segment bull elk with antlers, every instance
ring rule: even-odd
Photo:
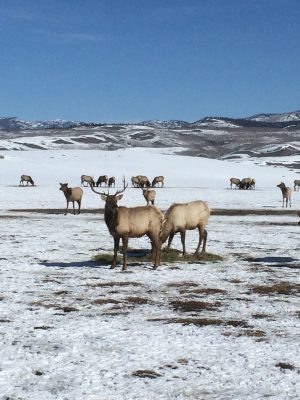
[[[152,245],[152,252],[154,259],[154,270],[160,265],[161,248],[160,231],[163,219],[163,212],[152,206],[128,207],[118,206],[117,202],[122,198],[124,192],[128,186],[123,178],[123,189],[118,191],[114,194],[110,194],[103,192],[98,192],[91,186],[92,191],[101,196],[101,199],[105,201],[105,207],[104,214],[105,222],[110,233],[114,239],[114,256],[112,261],[111,268],[115,268],[117,259],[117,253],[119,249],[119,242],[122,237],[123,251],[123,270],[127,270],[127,258],[128,242],[129,238],[134,238],[146,235],[149,237]]]

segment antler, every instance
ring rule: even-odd
[[[123,175],[123,188],[122,190],[118,190],[115,194],[115,196],[124,192],[128,186],[128,182],[126,185],[125,178]]]
[[[91,182],[90,185],[90,186],[93,192],[95,192],[97,194],[105,196],[108,196],[108,194],[104,192],[99,192],[95,190]]]

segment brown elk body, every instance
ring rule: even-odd
[[[240,179],[238,178],[232,178],[234,177],[230,178],[230,186],[232,190],[232,185],[236,185],[234,186],[238,187],[240,183]]]
[[[288,201],[289,203],[291,208],[291,203],[292,189],[288,187],[282,182],[276,186],[281,189],[283,202],[282,205],[283,208],[284,206],[284,200],[286,204],[286,208],[288,205]]]
[[[180,232],[184,256],[186,254],[185,241],[186,230],[192,230],[198,227],[199,233],[199,241],[195,253],[198,253],[202,242],[203,242],[202,254],[204,253],[206,248],[207,234],[206,227],[210,213],[210,210],[206,202],[200,200],[182,204],[174,204],[166,211],[160,237],[163,244],[169,237],[167,249],[169,249],[174,236],[178,232]]]
[[[99,176],[98,180],[97,180],[96,184],[97,188],[100,184],[100,188],[103,182],[105,187],[106,186],[108,181],[108,176],[106,175],[102,175],[104,176]]]
[[[26,175],[21,175],[20,184],[20,185],[24,185],[23,181],[24,182],[28,183],[27,184],[28,186],[29,182],[32,186],[34,186],[34,182],[31,177],[32,176]]]
[[[296,191],[296,186],[298,191],[299,191],[300,184],[300,180],[294,180],[294,191]]]
[[[138,187],[139,185],[139,183],[141,175],[139,175],[131,177],[132,186],[134,187]]]
[[[114,186],[115,188],[115,177],[113,176],[114,177],[110,177],[108,180],[108,186],[110,187]]]
[[[86,182],[88,187],[89,186],[92,184],[94,186],[95,186],[95,182],[92,176],[84,175],[82,175],[81,178],[81,186],[85,186],[85,184]]]
[[[163,186],[164,188],[164,176],[158,176],[154,177],[154,178],[152,182],[152,187],[155,187],[157,184],[157,187],[160,182],[162,188]]]
[[[152,190],[147,189],[143,189],[143,195],[147,203],[148,206],[149,204],[149,203],[153,205],[154,205],[156,195],[156,191],[152,189]]]
[[[69,205],[69,201],[73,203],[73,210],[75,216],[75,202],[77,202],[78,206],[78,214],[80,214],[81,203],[83,192],[83,190],[79,187],[70,188],[68,187],[68,183],[60,183],[60,187],[61,186],[59,190],[62,190],[66,198],[67,204],[66,211],[65,209],[65,214],[66,216],[68,209]]]
[[[115,268],[117,259],[117,253],[119,249],[119,245],[120,239],[122,239],[123,249],[123,270],[127,270],[127,258],[128,242],[129,238],[135,238],[147,235],[151,241],[154,260],[154,270],[160,265],[161,247],[161,243],[159,235],[163,218],[163,213],[156,208],[151,206],[133,207],[131,208],[117,205],[117,202],[124,196],[121,194],[127,187],[124,181],[124,186],[123,190],[117,192],[113,195],[97,192],[91,185],[91,189],[96,193],[101,195],[101,199],[105,201],[105,213],[104,211],[105,222],[110,233],[114,239],[114,256],[112,261],[111,268]]]

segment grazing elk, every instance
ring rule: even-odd
[[[105,187],[106,186],[108,181],[108,176],[106,175],[102,175],[104,176],[99,176],[98,180],[97,180],[96,184],[97,188],[100,184],[100,188],[103,182]]]
[[[27,182],[27,186],[29,183],[33,186],[34,186],[34,182],[31,177],[32,176],[26,175],[21,175],[20,184],[20,186],[25,184],[22,182]]]
[[[139,180],[139,187],[143,188],[146,187],[148,188],[151,187],[150,181],[148,180],[147,176],[141,176]]]
[[[114,177],[110,177],[108,180],[108,186],[110,187],[114,186],[115,188],[115,177],[113,176]]]
[[[131,177],[132,186],[134,187],[138,187],[139,185],[140,180],[141,176],[142,175],[139,175]]]
[[[80,214],[81,203],[83,192],[83,190],[79,187],[70,188],[68,187],[68,183],[60,183],[60,187],[61,186],[59,190],[63,191],[64,194],[66,198],[67,204],[67,206],[65,212],[65,216],[67,213],[70,200],[73,204],[73,208],[74,214],[75,216],[75,204],[73,203],[77,202],[78,206],[78,214]]]
[[[250,189],[255,188],[255,179],[248,177],[249,178],[244,178],[240,181],[239,186],[238,184],[239,189]]]
[[[255,189],[256,181],[254,178],[252,178],[250,184],[250,189]]]
[[[95,182],[92,176],[84,175],[82,175],[81,178],[81,186],[85,186],[85,183],[87,183],[87,186],[91,186],[89,185],[95,186]]]
[[[147,189],[142,189],[143,193],[143,195],[147,203],[148,206],[150,204],[154,205],[154,203],[156,195],[156,191],[152,189],[153,190]]]
[[[236,189],[238,187],[240,183],[240,179],[238,178],[232,178],[234,177],[230,178],[230,186],[232,190],[232,185],[235,185]]]
[[[123,180],[123,189],[118,191],[112,195],[102,192],[97,192],[91,185],[91,188],[95,193],[100,195],[105,202],[105,210],[104,212],[105,222],[110,233],[114,239],[114,256],[112,261],[111,268],[115,268],[117,259],[117,253],[119,249],[119,245],[120,239],[122,239],[123,249],[123,270],[127,270],[127,261],[128,239],[134,237],[148,236],[152,245],[152,252],[154,259],[154,270],[160,265],[161,247],[161,242],[159,236],[163,219],[163,213],[155,207],[149,206],[134,207],[132,208],[122,206],[118,206],[117,202],[121,199],[128,185],[125,185],[125,180]]]
[[[300,184],[300,180],[294,180],[294,191],[296,191],[296,186],[297,188],[298,186],[297,191],[299,191]]]
[[[164,188],[164,176],[158,176],[154,177],[154,178],[152,182],[152,187],[155,187],[156,185],[158,186],[160,182],[162,188],[163,186]]]
[[[184,256],[186,254],[185,241],[186,230],[192,230],[198,227],[199,233],[199,241],[195,253],[198,253],[202,242],[203,241],[202,253],[204,253],[206,248],[207,232],[205,229],[210,215],[210,210],[206,202],[200,200],[182,204],[174,204],[166,211],[160,237],[163,244],[169,237],[167,249],[169,249],[174,236],[178,232],[180,232]]]
[[[286,208],[288,205],[288,201],[290,205],[291,208],[291,203],[292,189],[288,187],[282,182],[276,186],[279,187],[281,189],[282,195],[283,200],[282,207],[284,207],[284,200],[286,200]]]

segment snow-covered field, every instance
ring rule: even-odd
[[[286,168],[257,165],[251,160],[233,162],[178,156],[164,150],[135,148],[115,151],[8,151],[0,161],[0,213],[1,231],[0,254],[1,291],[0,298],[0,399],[45,400],[193,399],[218,400],[298,399],[300,395],[300,371],[299,230],[297,212],[300,207],[300,191],[294,193],[292,203],[293,214],[281,215],[281,192],[276,186],[282,180],[290,187],[298,175]],[[165,175],[166,187],[157,189],[157,206],[166,210],[171,203],[202,199],[208,201],[211,208],[275,210],[279,215],[210,216],[207,251],[226,257],[223,262],[200,264],[188,263],[164,264],[155,272],[150,264],[131,264],[126,273],[96,264],[91,258],[98,253],[112,251],[113,241],[106,228],[102,214],[83,213],[79,215],[26,212],[21,209],[65,208],[65,198],[59,190],[59,182],[68,182],[70,186],[79,186],[81,174],[116,176],[118,189],[122,183],[123,174],[128,182],[132,175],[144,174],[152,178],[157,175]],[[229,181],[230,176],[256,178],[256,190],[230,190]],[[128,186],[120,204],[133,206],[146,203],[140,190]],[[88,188],[84,188],[82,209],[103,208],[103,201]],[[31,175],[37,184],[33,187],[19,187],[19,180],[22,173]],[[192,252],[196,247],[197,233],[190,230],[187,234],[187,251]],[[129,246],[135,248],[150,248],[147,238],[130,239]],[[176,236],[172,246],[181,249],[180,238]]]

